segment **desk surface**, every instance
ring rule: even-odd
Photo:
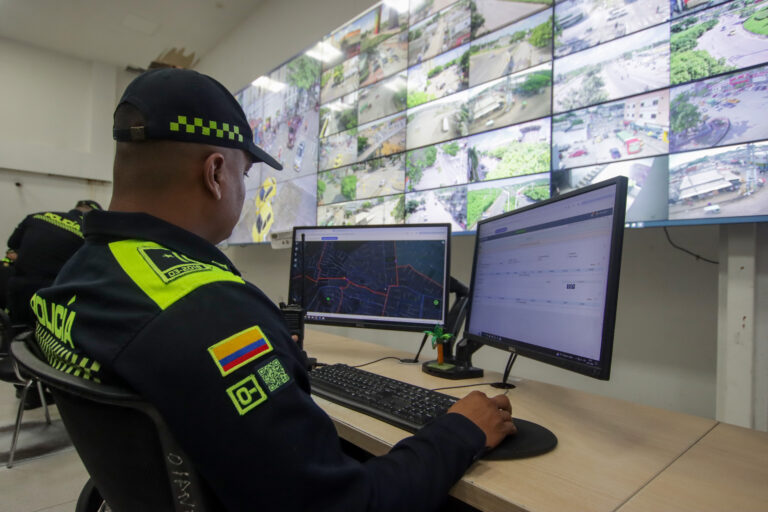
[[[743,428],[727,424],[718,424],[714,429],[631,499],[619,512],[652,512],[668,510],[699,512],[732,510],[743,512],[768,510],[768,433]]]
[[[557,435],[559,442],[554,451],[541,456],[511,461],[480,461],[473,465],[450,492],[456,497],[482,510],[499,511],[613,511],[622,506],[713,429],[716,421],[636,404],[530,380],[521,380],[507,393],[512,403],[514,416],[542,424]],[[374,454],[385,454],[391,446],[410,434],[395,427],[315,396],[316,401],[330,415],[342,437]],[[361,364],[386,356],[413,357],[410,353],[308,329],[305,347],[312,356],[325,363]],[[500,374],[487,371],[484,378],[453,383],[421,372],[420,365],[407,365],[392,359],[365,366],[366,370],[429,388],[500,380]],[[488,386],[441,391],[461,397],[476,388],[492,396],[500,391]],[[631,510],[652,510],[652,506]]]

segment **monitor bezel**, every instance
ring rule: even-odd
[[[356,319],[343,320],[337,317],[323,320],[305,317],[305,323],[309,324],[376,329],[418,332],[428,330],[438,326],[444,327],[448,314],[448,307],[450,288],[450,272],[451,240],[452,232],[450,223],[418,223],[416,224],[383,224],[340,226],[295,226],[292,233],[291,256],[291,261],[289,269],[289,284],[288,297],[290,301],[293,296],[293,284],[292,274],[293,264],[297,243],[297,231],[304,230],[348,230],[374,228],[399,229],[411,228],[415,229],[427,227],[440,227],[446,229],[446,241],[445,258],[442,323],[423,323],[409,322],[404,320],[392,321],[369,319],[362,320]]]
[[[625,176],[618,176],[611,179],[579,189],[509,212],[478,222],[473,261],[470,297],[464,333],[464,337],[471,341],[503,350],[581,374],[601,380],[609,380],[611,367],[622,250],[628,181]],[[556,351],[524,342],[520,340],[508,339],[497,340],[486,336],[469,333],[472,310],[472,297],[475,291],[475,282],[481,226],[492,221],[519,214],[532,209],[542,207],[596,190],[616,185],[616,193],[611,231],[612,233],[606,287],[606,296],[603,320],[600,356],[597,366],[590,365],[557,357]]]

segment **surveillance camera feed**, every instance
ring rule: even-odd
[[[768,221],[768,117],[761,112],[768,101],[768,0],[384,0],[327,35],[308,49],[235,93],[248,118],[256,143],[283,164],[282,172],[256,163],[245,179],[246,196],[240,219],[227,243],[238,244],[269,241],[271,234],[290,231],[294,226],[426,223],[450,223],[454,233],[475,231],[478,221],[619,175],[629,177],[626,227]]]

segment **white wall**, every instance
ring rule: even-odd
[[[47,173],[109,181],[111,177],[112,146],[111,129],[111,114],[114,108],[116,69],[110,65],[85,61],[0,38],[0,69],[6,70],[0,83],[0,156],[0,168]]]
[[[0,84],[0,209],[0,244],[4,244],[14,228],[26,214],[47,209],[65,211],[73,208],[78,199],[94,199],[106,206],[111,195],[112,161],[114,147],[111,136],[111,117],[115,102],[117,69],[113,66],[74,58],[0,38],[0,69],[4,70]]]

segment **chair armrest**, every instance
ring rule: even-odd
[[[11,343],[11,353],[22,372],[28,373],[47,385],[81,397],[103,403],[143,408],[144,401],[135,392],[121,387],[95,383],[55,369],[37,357],[26,344],[35,342],[32,340],[23,341],[18,338]]]

